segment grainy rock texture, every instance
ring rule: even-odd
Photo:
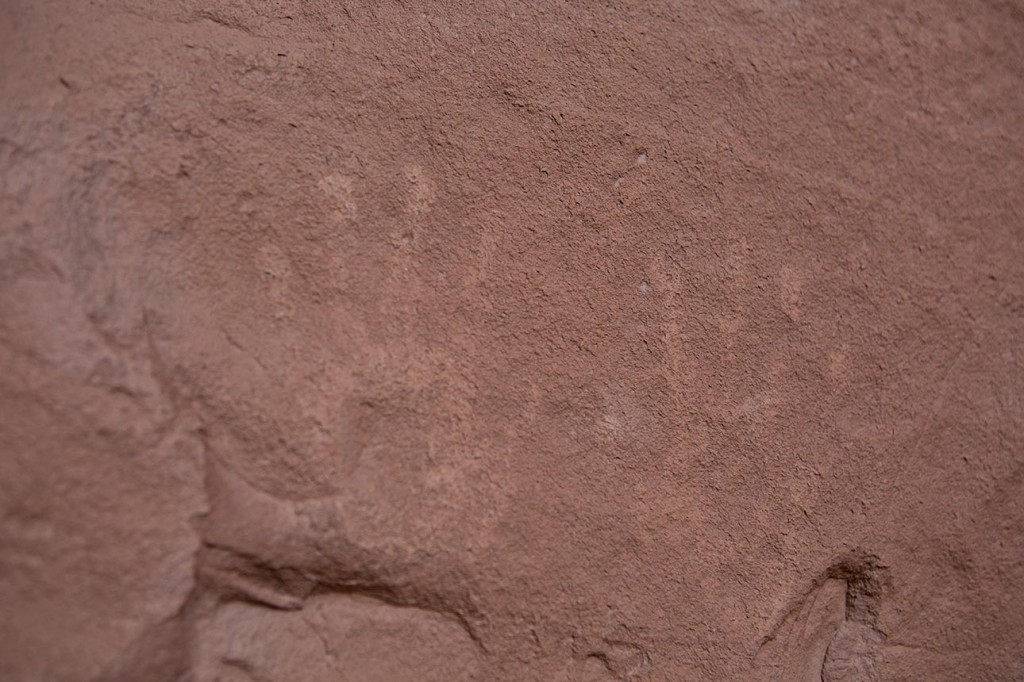
[[[0,26],[0,679],[15,681],[759,681],[1024,680],[1024,7],[1019,0],[831,2],[732,0],[711,3],[286,0],[1,0]]]

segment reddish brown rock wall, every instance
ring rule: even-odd
[[[692,681],[1017,680],[1024,678],[1024,7],[1018,2],[467,2],[184,0],[4,0],[0,9],[0,676],[6,680]]]

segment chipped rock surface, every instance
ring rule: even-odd
[[[1016,0],[905,2],[398,2],[394,0],[4,0],[0,8],[0,680],[20,681],[751,681],[1024,680],[1024,7]]]

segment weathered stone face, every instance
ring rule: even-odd
[[[1020,679],[1024,674],[1024,459],[1022,339],[1024,335],[1024,12],[1012,3],[720,3],[312,2],[7,0],[0,8],[0,615],[0,678],[14,680],[783,680]]]

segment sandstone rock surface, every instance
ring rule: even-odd
[[[15,681],[744,681],[1024,680],[1024,6],[1017,0],[849,3],[746,0],[700,3],[334,0],[3,0],[0,11],[0,679]]]

